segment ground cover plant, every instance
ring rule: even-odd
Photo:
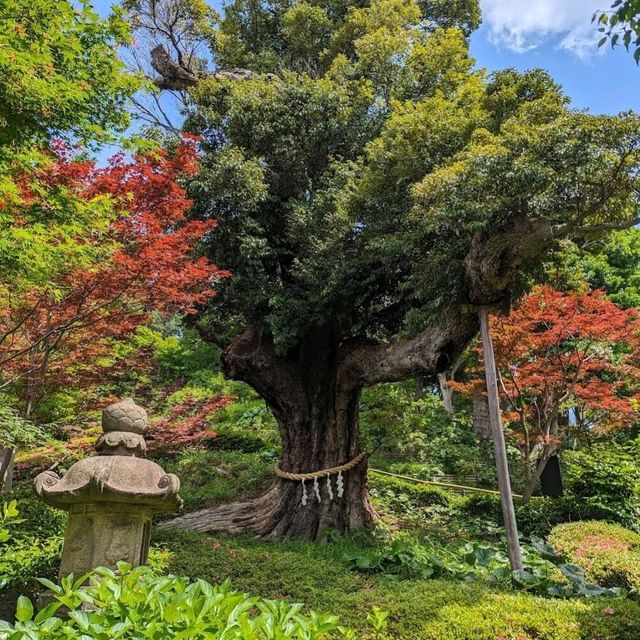
[[[31,601],[23,596],[18,600],[15,625],[0,622],[0,639],[9,640],[51,638],[56,640],[77,637],[105,640],[109,638],[187,638],[192,637],[235,640],[318,640],[329,637],[338,628],[337,617],[313,613],[308,616],[300,613],[301,605],[264,600],[233,591],[227,582],[215,587],[203,580],[192,581],[174,576],[157,576],[147,567],[134,568],[119,562],[117,572],[100,567],[90,579],[90,585],[80,589],[89,576],[63,579],[59,585],[47,580],[42,581],[54,594],[54,601],[36,613]],[[63,605],[70,612],[64,618],[54,615]]]
[[[597,521],[586,521],[574,523],[567,523],[556,526],[551,532],[549,541],[557,550],[571,561],[583,567],[590,578],[604,585],[617,586],[628,590],[630,596],[636,599],[640,598],[640,535],[618,525]]]

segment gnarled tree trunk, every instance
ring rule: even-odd
[[[294,358],[278,356],[270,340],[253,328],[248,330],[224,352],[221,368],[228,377],[245,381],[261,394],[277,420],[282,442],[282,455],[279,465],[282,470],[297,473],[314,472],[341,465],[353,459],[362,451],[359,437],[358,408],[361,387],[342,368],[342,352],[328,329],[317,330],[304,344]],[[335,475],[330,478],[334,499],[330,499],[326,478],[319,479],[320,502],[313,491],[313,481],[306,481],[307,505],[302,504],[303,482],[276,478],[266,494],[255,500],[207,509],[175,519],[170,524],[202,531],[252,531],[266,538],[280,539],[292,537],[314,539],[325,529],[334,528],[343,532],[355,527],[370,525],[374,516],[367,489],[367,463],[365,459],[353,469],[343,474],[344,496],[338,498]]]
[[[451,360],[451,350],[455,344],[465,344],[476,331],[475,321],[470,318],[465,322],[456,321],[431,329],[412,341],[388,345],[357,343],[338,339],[330,328],[320,328],[307,336],[295,353],[285,356],[278,354],[270,338],[259,328],[249,327],[226,348],[221,359],[222,370],[226,377],[246,382],[262,396],[277,420],[282,441],[281,470],[297,473],[314,472],[344,464],[362,452],[359,434],[358,407],[361,388],[378,383],[410,378],[422,373],[442,370]],[[321,502],[315,497],[312,482],[307,482],[308,505],[302,506],[302,482],[276,478],[268,492],[256,499],[214,507],[185,515],[160,525],[185,527],[200,531],[253,532],[267,539],[303,538],[314,539],[329,527],[344,531],[371,523],[375,516],[367,489],[367,464],[365,460],[344,474],[344,496],[339,500],[333,476],[334,501],[330,500],[325,480],[320,480]],[[202,332],[204,339],[213,339],[204,328]]]

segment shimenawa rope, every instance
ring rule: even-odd
[[[293,481],[301,481],[312,480],[325,477],[343,472],[347,472],[357,466],[369,453],[365,451],[359,454],[348,462],[342,465],[313,472],[305,473],[295,473],[284,471],[277,464],[275,468],[275,474],[281,478]]]

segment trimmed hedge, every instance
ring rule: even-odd
[[[621,587],[629,591],[631,597],[640,598],[640,535],[618,525],[596,521],[561,524],[554,528],[547,540],[557,551],[568,558],[571,562],[584,568],[590,580],[607,587]]]

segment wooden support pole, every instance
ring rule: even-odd
[[[489,325],[489,311],[487,307],[480,307],[479,312],[484,359],[487,392],[492,433],[497,471],[497,475],[503,515],[506,531],[508,554],[512,570],[523,570],[523,564],[513,501],[513,497],[507,462],[505,439],[501,423],[499,399],[495,360]]]
[[[13,484],[14,465],[15,455],[15,450],[8,448],[0,448],[0,494],[7,493],[11,491]]]

